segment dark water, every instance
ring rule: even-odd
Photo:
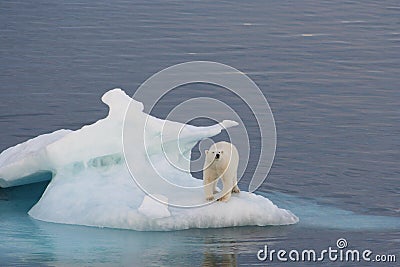
[[[153,265],[234,265],[259,264],[256,254],[266,243],[276,249],[323,249],[335,245],[337,238],[346,238],[351,248],[368,249],[381,254],[396,254],[399,262],[400,178],[400,4],[396,1],[224,1],[216,3],[212,1],[78,1],[69,3],[62,1],[1,1],[0,6],[0,151],[35,136],[62,128],[75,129],[104,117],[107,111],[99,97],[108,89],[120,87],[132,94],[141,83],[154,73],[174,64],[195,60],[212,60],[232,66],[244,72],[258,84],[271,105],[277,126],[278,146],[273,168],[259,193],[266,194],[282,207],[290,207],[301,219],[298,225],[282,227],[255,227],[184,231],[171,233],[147,233],[57,225],[34,221],[25,213],[45,189],[45,183],[0,191],[0,265]],[[183,99],[197,96],[198,90],[192,87],[170,96],[155,111],[155,115],[162,117],[176,104]],[[204,93],[238,105],[232,97],[211,90]],[[340,262],[324,262],[334,266],[346,266],[351,264]],[[257,146],[258,131],[254,130],[253,147]],[[300,263],[312,267],[316,263]]]

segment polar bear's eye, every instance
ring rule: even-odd
[[[216,152],[213,151],[212,153],[214,154]]]

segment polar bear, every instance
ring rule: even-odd
[[[213,144],[210,149],[205,151],[206,155],[203,171],[203,181],[206,199],[206,200],[210,201],[214,199],[214,193],[217,193],[216,187],[219,178],[221,178],[223,183],[222,197],[217,200],[227,202],[230,198],[232,193],[239,193],[240,191],[237,185],[237,171],[239,160],[239,155],[237,149],[233,144],[224,141]]]

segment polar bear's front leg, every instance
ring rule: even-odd
[[[203,169],[203,180],[204,190],[206,198],[207,201],[211,201],[214,199],[214,195],[213,194],[216,183],[216,179],[214,173],[214,172],[209,169],[205,169],[204,171]]]
[[[222,201],[226,202],[230,199],[233,187],[234,186],[232,177],[229,173],[225,173],[222,177],[223,184],[223,188],[222,193],[223,193],[222,197],[219,198],[218,201]]]
[[[218,179],[216,179],[213,183],[213,192],[214,194],[219,193],[219,189],[218,191],[217,186]]]
[[[238,186],[237,185],[238,181],[237,180],[237,175],[236,172],[233,180],[234,186],[232,190],[232,193],[240,193],[240,190]]]

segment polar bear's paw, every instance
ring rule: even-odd
[[[236,186],[232,189],[232,193],[240,193],[240,189]]]
[[[206,198],[207,201],[211,201],[214,200],[214,196],[210,196]]]
[[[218,199],[217,200],[217,201],[228,202],[230,198],[230,196],[228,195],[226,195]]]

